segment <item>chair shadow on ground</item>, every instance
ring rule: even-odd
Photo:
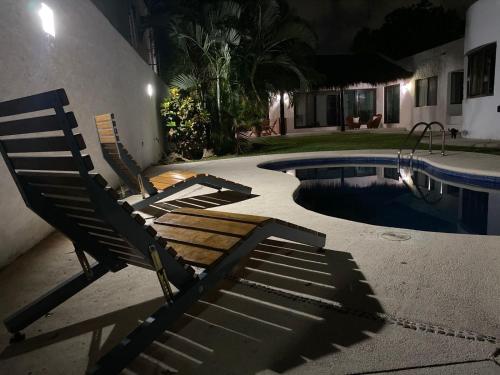
[[[157,202],[141,210],[141,212],[154,217],[158,217],[171,211],[180,208],[193,208],[200,209],[213,208],[240,202],[259,196],[254,194],[249,194],[249,195],[234,191],[228,190],[223,190],[212,193],[186,197],[165,201]]]
[[[312,247],[268,239],[258,246],[232,274],[196,303],[123,371],[128,374],[166,374],[175,372],[193,374],[253,374],[266,369],[281,373],[368,339],[383,326],[384,322],[348,312],[357,311],[369,314],[383,313],[381,305],[373,295],[373,291],[349,253],[332,250],[318,252]],[[1,353],[0,358],[8,358],[83,334],[93,333],[88,355],[89,367],[162,303],[162,297],[40,335],[10,346]]]

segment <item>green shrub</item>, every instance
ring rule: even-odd
[[[191,159],[200,159],[207,142],[207,128],[210,122],[210,115],[203,107],[200,100],[193,94],[187,94],[176,88],[169,89],[169,97],[165,98],[161,105],[160,115],[165,118],[169,139],[174,145],[174,150],[186,158]]]

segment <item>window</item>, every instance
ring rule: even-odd
[[[433,106],[437,105],[437,88],[438,82],[436,76],[427,78],[416,80],[416,107],[427,106]]]
[[[429,106],[433,106],[437,105],[437,86],[438,84],[437,77],[432,77],[428,78],[428,98],[427,105]]]
[[[384,89],[384,122],[391,124],[395,123],[399,123],[400,119],[399,120],[400,112],[400,85],[398,84],[396,85],[386,86]]]
[[[131,6],[129,10],[128,19],[129,20],[130,42],[134,48],[137,48],[138,46],[137,30],[136,25],[136,11],[134,6]]]
[[[495,60],[496,56],[496,43],[493,43],[475,50],[468,55],[468,65],[467,88],[467,96],[469,97],[493,95],[494,91]]]
[[[450,77],[450,104],[462,104],[463,96],[463,87],[464,75],[463,71],[457,71],[455,72],[451,72]]]

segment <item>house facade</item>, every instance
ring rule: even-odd
[[[335,66],[337,57],[332,57],[331,72],[327,65],[321,64],[322,72],[332,77],[350,74],[350,82],[340,84],[328,83],[314,90],[300,91],[293,94],[293,100],[285,94],[285,116],[287,133],[316,132],[340,129],[347,118],[353,118],[361,123],[361,129],[376,114],[382,115],[380,128],[400,128],[409,129],[418,122],[440,121],[446,129],[454,128],[461,131],[463,137],[489,139],[500,139],[500,60],[497,56],[497,44],[500,37],[500,3],[496,0],[479,0],[467,10],[465,37],[394,62],[387,60],[379,64],[379,69],[372,72],[372,78],[363,70],[369,70],[374,59],[364,58],[365,69],[360,69],[354,64],[344,64],[341,69]],[[279,96],[270,103],[270,120],[273,124],[279,116]],[[384,80],[376,76],[386,68],[389,74],[383,74]],[[353,62],[364,59],[356,56]]]
[[[466,137],[485,139],[500,139],[500,88],[500,58],[497,45],[500,41],[500,0],[479,0],[468,9],[466,17],[466,29],[464,43],[464,70],[468,76],[464,86],[465,98],[463,105],[463,129]]]

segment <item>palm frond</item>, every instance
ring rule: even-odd
[[[170,85],[178,88],[182,90],[189,90],[196,89],[199,85],[199,80],[194,75],[182,73],[176,76],[171,80]]]

